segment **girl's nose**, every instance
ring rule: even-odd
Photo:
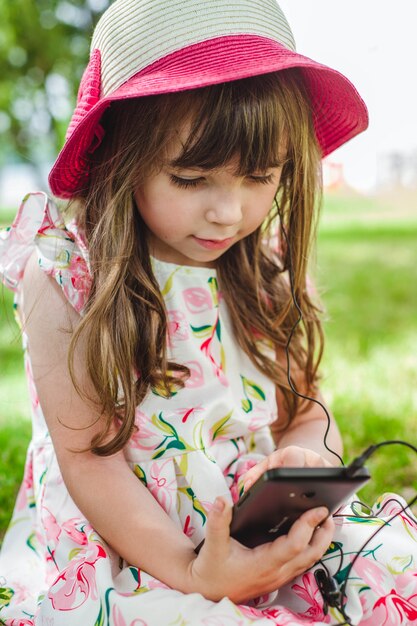
[[[210,206],[206,213],[206,217],[207,221],[227,226],[232,226],[241,222],[242,218],[242,199],[240,191],[234,187],[234,189],[218,191],[211,200]]]

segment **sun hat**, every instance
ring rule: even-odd
[[[89,62],[81,81],[75,110],[68,128],[65,143],[49,175],[50,190],[58,197],[71,198],[81,193],[88,183],[92,154],[102,141],[105,132],[100,123],[103,114],[113,101],[192,89],[295,67],[300,68],[311,102],[315,130],[323,157],[367,128],[368,122],[367,108],[352,83],[340,73],[296,52],[294,40],[290,27],[276,0],[115,0],[100,18],[93,35]]]

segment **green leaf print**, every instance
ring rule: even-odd
[[[211,276],[208,280],[208,282],[213,302],[214,306],[217,307],[218,305],[218,283],[216,278]]]
[[[169,624],[169,626],[190,626],[190,622],[189,621],[184,619],[180,614],[177,619]]]
[[[82,550],[82,548],[75,548],[71,550],[68,556],[69,561],[70,561],[79,554]]]
[[[178,434],[176,430],[170,423],[163,419],[161,411],[157,419],[154,414],[151,419],[153,424],[159,429],[166,434],[166,435],[156,448],[156,451],[152,458],[157,459],[161,457],[165,454],[166,450],[174,448],[180,450],[185,450],[190,449],[182,438],[178,436]]]
[[[102,605],[100,602],[100,608],[99,613],[95,622],[94,626],[103,626],[104,624],[104,614]]]
[[[265,393],[262,388],[253,381],[246,378],[245,376],[241,375],[241,379],[243,388],[243,392],[245,397],[242,401],[242,407],[245,412],[248,413],[253,410],[253,404],[251,399],[265,401],[266,398]]]
[[[188,469],[188,454],[184,454],[180,456],[180,458],[176,457],[176,463],[181,473],[184,477],[187,473]]]
[[[28,537],[26,541],[26,545],[32,550],[36,553],[37,553],[37,541],[35,533],[33,531]]]
[[[155,460],[161,457],[165,454],[165,448],[160,450],[151,457]]]
[[[215,329],[216,335],[220,343],[221,341],[221,325],[220,318],[218,318],[217,321]]]
[[[254,382],[250,380],[243,376],[241,376],[242,381],[244,388],[246,397],[250,397],[256,400],[265,400],[266,398],[265,394],[261,387]]]
[[[165,433],[169,436],[173,436],[178,438],[177,432],[174,426],[162,418],[162,412],[160,412],[158,417],[153,413],[151,420],[154,425],[160,430]]]
[[[389,571],[394,575],[398,575],[402,574],[408,570],[412,566],[413,562],[413,556],[409,554],[409,555],[393,557],[391,561],[387,566]]]
[[[0,587],[0,608],[3,608],[9,605],[10,603],[11,598],[13,597],[14,593],[13,589],[4,587]]]
[[[180,614],[177,619],[169,624],[169,626],[189,626],[190,624],[190,622],[185,620],[184,619]]]
[[[343,550],[343,547],[342,543],[338,542],[332,542],[328,548],[325,554],[327,556],[334,553],[341,554],[342,554]]]
[[[134,467],[134,473],[141,481],[146,487],[147,485],[147,480],[146,475],[142,467],[141,466],[136,464]]]
[[[196,449],[204,449],[205,447],[204,441],[202,435],[203,424],[204,424],[203,420],[199,420],[195,425],[193,429],[193,440],[195,448]]]
[[[211,434],[212,442],[217,438],[223,436],[221,435],[226,435],[230,427],[230,424],[228,424],[232,415],[233,411],[230,411],[227,415],[216,422],[214,424],[210,430]]]
[[[210,325],[205,325],[197,327],[195,326],[190,325],[194,336],[198,338],[204,338],[209,337],[212,333],[212,326]]]
[[[190,487],[178,487],[178,491],[186,495],[192,503],[193,509],[201,516],[202,520],[202,524],[205,525],[207,517],[205,509],[196,497],[193,491]]]
[[[375,517],[368,518],[352,516],[346,516],[346,521],[351,521],[357,523],[372,525],[378,526],[382,526],[386,524],[387,523],[383,520]]]
[[[170,449],[174,448],[180,450],[185,450],[186,448],[186,446],[182,441],[178,440],[172,440],[166,447],[166,449]]]
[[[166,389],[166,388],[162,386],[152,387],[151,390],[154,395],[167,399],[168,399],[175,396],[178,392],[175,388],[173,384],[170,389]]]
[[[162,296],[166,296],[170,291],[172,287],[173,279],[173,278],[175,274],[180,268],[181,267],[177,267],[170,275],[164,286],[161,291]]]
[[[246,398],[242,400],[242,407],[245,412],[248,413],[252,410],[253,406],[252,402],[248,399]]]

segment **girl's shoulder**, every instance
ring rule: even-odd
[[[36,253],[39,266],[48,275],[54,278],[63,291],[66,298],[78,313],[82,313],[86,303],[91,283],[87,249],[73,224],[66,224],[63,217],[55,203],[43,191],[26,195],[11,226],[0,231],[0,281],[17,293],[20,289],[25,268],[31,256]]]

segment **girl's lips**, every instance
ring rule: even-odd
[[[233,241],[235,237],[230,237],[222,240],[204,239],[194,236],[194,239],[198,244],[207,249],[215,250],[227,248]]]

